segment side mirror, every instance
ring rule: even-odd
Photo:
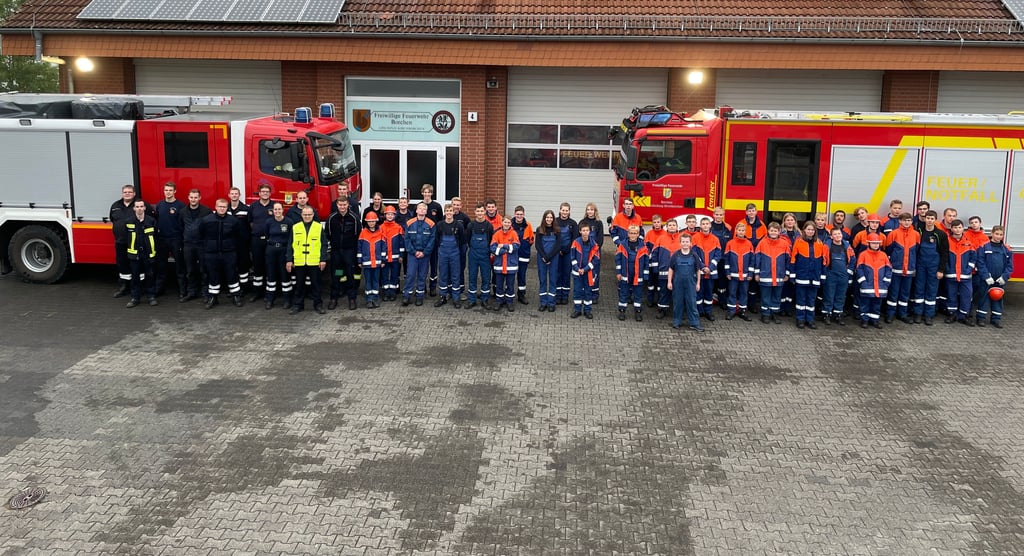
[[[628,183],[624,185],[624,189],[631,192],[635,193],[639,195],[643,192],[643,185],[639,183]]]

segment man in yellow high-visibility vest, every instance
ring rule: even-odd
[[[321,223],[314,221],[314,210],[310,205],[302,209],[300,222],[295,224],[292,229],[292,240],[289,244],[286,256],[286,268],[288,272],[293,272],[295,277],[295,300],[289,314],[295,314],[304,310],[306,278],[310,281],[310,289],[314,310],[319,314],[325,314],[320,288],[321,272],[326,268],[327,247]]]

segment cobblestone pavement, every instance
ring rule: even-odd
[[[240,309],[224,304],[210,311],[166,297],[160,306],[128,309],[112,298],[112,269],[80,268],[60,286],[31,286],[9,276],[0,278],[0,489],[4,501],[27,486],[47,488],[46,501],[24,510],[0,509],[0,554],[100,552],[143,554],[264,553],[386,554],[691,553],[1024,553],[1024,376],[1021,341],[1024,288],[1013,285],[1003,331],[938,324],[934,327],[893,325],[882,331],[822,326],[818,331],[718,319],[704,335],[673,330],[649,311],[644,322],[617,322],[610,290],[600,300],[594,321],[570,320],[566,309],[538,314],[535,297],[513,314],[412,306],[292,316],[251,303]]]

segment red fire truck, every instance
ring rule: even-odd
[[[343,181],[357,190],[360,184],[356,160],[346,126],[334,118],[333,105],[321,105],[319,114],[313,114],[310,108],[298,108],[293,115],[258,116],[219,111],[192,111],[192,107],[226,104],[231,97],[131,95],[104,97],[10,94],[0,95],[0,165],[6,174],[0,189],[0,271],[15,271],[26,280],[48,284],[59,280],[70,263],[115,263],[109,208],[125,184],[134,185],[144,201],[154,204],[163,199],[163,185],[170,180],[177,184],[178,198],[185,202],[190,189],[199,188],[204,203],[211,207],[217,198],[227,198],[230,187],[238,187],[249,202],[256,198],[257,186],[265,181],[273,187],[273,199],[291,205],[298,191],[308,191],[310,203],[325,219]]]
[[[916,202],[926,199],[941,216],[944,208],[954,208],[965,222],[969,216],[980,216],[986,229],[997,224],[1006,225],[1008,245],[1024,245],[1024,114],[988,115],[893,113],[836,113],[738,110],[728,107],[704,110],[691,115],[675,113],[661,105],[635,109],[613,133],[622,143],[614,164],[616,179],[614,202],[618,211],[624,198],[632,198],[641,217],[647,222],[655,213],[669,219],[683,214],[711,215],[716,206],[724,207],[729,224],[740,220],[748,203],[754,203],[766,221],[779,220],[789,211],[801,222],[819,212],[852,211],[861,206],[880,215],[888,214],[889,200],[900,199],[911,213]],[[1024,279],[1024,251],[1014,252],[1015,280]]]

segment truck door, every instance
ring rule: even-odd
[[[821,141],[768,139],[765,185],[765,200],[764,221],[782,221],[785,213],[790,212],[795,213],[798,223],[812,218],[816,210]]]
[[[150,125],[139,125],[140,143],[139,158],[143,197],[151,201],[163,198],[162,187],[165,182],[174,180],[181,195],[196,187],[201,191],[203,203],[211,206],[218,197],[226,197],[230,184],[230,163],[227,123],[182,121],[146,122]]]
[[[636,174],[637,180],[644,184],[645,195],[639,198],[633,197],[638,208],[650,207],[650,213],[640,210],[641,215],[648,221],[652,213],[661,213],[665,219],[691,212],[704,200],[704,190],[697,185],[704,183],[704,162],[707,139],[703,136],[687,137],[661,137],[648,135],[646,140],[641,143],[638,156]]]

